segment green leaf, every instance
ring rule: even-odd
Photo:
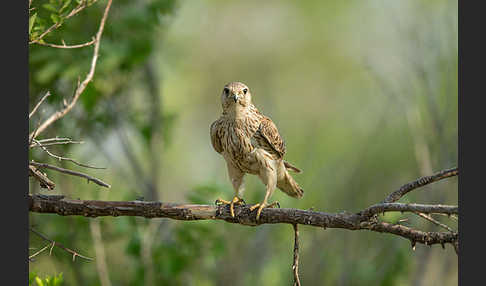
[[[59,16],[55,14],[51,14],[50,16],[52,20],[54,23],[58,23],[60,21],[60,17]]]
[[[63,274],[61,273],[60,272],[58,276],[54,276],[52,282],[52,286],[61,286],[63,281]]]
[[[29,36],[31,33],[31,31],[36,19],[37,13],[33,14],[29,19]]]
[[[65,1],[63,5],[59,11],[59,13],[62,13],[64,9],[66,9],[69,5],[71,2],[71,0],[65,0]]]
[[[31,272],[29,272],[29,285],[33,285],[33,283],[35,279],[37,276],[37,274],[33,271]]]
[[[35,276],[35,280],[38,286],[44,286],[44,284],[42,280],[40,279],[42,278],[36,277]]]
[[[46,3],[42,5],[45,9],[52,12],[56,12],[57,14],[57,10],[55,6],[49,3]]]

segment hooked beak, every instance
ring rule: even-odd
[[[238,101],[239,97],[237,94],[233,94],[232,97],[235,103]]]

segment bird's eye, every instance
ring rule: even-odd
[[[229,89],[228,88],[224,88],[224,93],[227,95],[229,95]]]
[[[246,87],[244,90],[243,88],[243,92],[245,95],[248,91],[248,89]]]

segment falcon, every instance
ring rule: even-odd
[[[216,152],[222,155],[226,162],[229,176],[235,192],[234,198],[230,201],[219,199],[215,202],[219,204],[229,204],[232,217],[234,217],[234,205],[243,204],[244,178],[245,174],[257,175],[266,186],[266,193],[263,201],[252,206],[249,210],[253,211],[258,208],[256,216],[258,222],[263,208],[276,206],[279,202],[267,203],[276,188],[292,197],[299,198],[303,197],[303,190],[293,178],[288,171],[300,173],[299,169],[283,159],[286,152],[285,143],[272,120],[258,111],[252,103],[250,90],[246,85],[240,82],[232,82],[225,85],[221,95],[222,112],[221,117],[211,124],[210,131],[211,143]]]

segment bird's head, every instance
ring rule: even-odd
[[[222,102],[223,110],[234,109],[239,109],[242,107],[248,107],[251,103],[251,95],[248,87],[244,84],[240,82],[232,82],[225,85],[222,92],[221,97]]]

